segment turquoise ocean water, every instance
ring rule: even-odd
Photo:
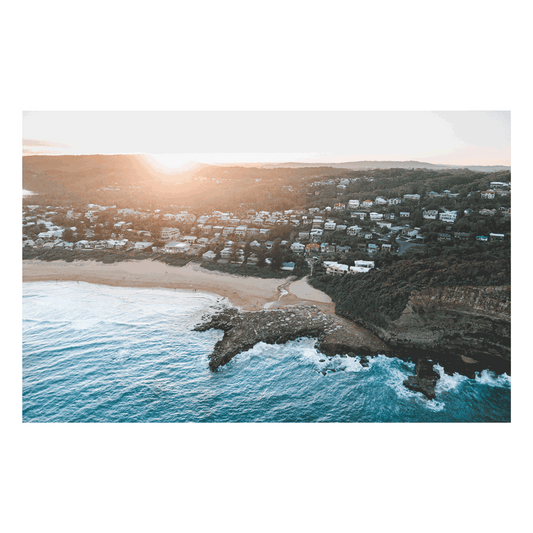
[[[259,344],[234,358],[229,364],[212,373],[208,367],[208,355],[222,335],[222,331],[192,332],[193,328],[205,314],[227,303],[222,298],[212,295],[165,289],[128,288],[72,282],[32,282],[23,284],[23,422],[487,422],[510,422],[510,376],[497,376],[485,370],[473,380],[459,375],[448,376],[438,364],[435,369],[441,374],[435,400],[428,401],[422,394],[408,391],[401,382],[413,373],[414,364],[383,356],[371,358],[368,368],[361,367],[358,358],[341,357],[327,358],[316,350],[314,339],[304,338],[282,345]]]

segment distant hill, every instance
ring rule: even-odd
[[[239,166],[249,167],[270,168],[294,168],[317,167],[327,167],[353,170],[386,169],[394,168],[413,169],[445,170],[450,169],[465,168],[473,171],[482,172],[495,172],[499,171],[510,170],[511,166],[491,166],[469,165],[452,165],[434,164],[417,161],[358,161],[356,162],[330,163],[323,163],[319,162],[313,163],[292,162],[280,163],[251,163],[239,164]],[[217,166],[235,166],[228,164],[220,164]]]

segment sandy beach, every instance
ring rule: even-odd
[[[261,309],[306,303],[314,304],[327,312],[333,312],[333,305],[330,298],[324,293],[309,286],[304,279],[293,282],[283,279],[267,279],[232,275],[226,273],[209,271],[201,268],[198,264],[189,263],[181,268],[150,260],[120,262],[109,264],[93,261],[75,261],[71,262],[59,261],[48,262],[36,260],[23,260],[23,282],[42,281],[80,281],[114,286],[166,288],[192,290],[215,294],[226,298],[234,305],[246,311],[256,311]]]

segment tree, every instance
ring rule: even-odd
[[[270,268],[274,271],[279,271],[281,268],[283,260],[283,253],[280,247],[279,242],[275,242],[272,248],[271,255],[271,261]]]
[[[74,232],[70,227],[66,227],[68,228],[65,228],[62,234],[62,240],[66,242],[70,242],[71,243],[76,242],[76,237]]]
[[[266,264],[266,254],[262,247],[260,248],[257,253],[257,256],[258,260],[256,266],[259,267],[264,267]]]

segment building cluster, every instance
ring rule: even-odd
[[[160,210],[121,208],[91,204],[77,210],[71,206],[63,208],[25,204],[23,212],[23,246],[40,248],[146,250],[200,257],[206,260],[220,259],[242,262],[245,242],[253,252],[247,257],[250,263],[257,261],[257,250],[270,250],[274,246],[275,227],[285,227],[288,231],[282,232],[287,238],[279,243],[283,248],[304,256],[341,254],[351,251],[363,251],[371,255],[378,251],[392,251],[398,242],[424,243],[424,233],[421,227],[413,227],[414,213],[421,212],[424,220],[445,222],[447,231],[438,234],[438,241],[469,238],[469,233],[453,232],[453,225],[459,216],[470,216],[474,211],[468,208],[462,213],[444,208],[428,209],[418,207],[421,198],[419,194],[405,194],[401,197],[385,198],[381,196],[369,197],[364,200],[350,199],[345,203],[337,202],[330,206],[270,212],[266,211],[244,210],[239,213],[215,211],[211,213],[190,213],[184,210],[167,213]],[[510,183],[492,181],[487,191],[480,191],[482,198],[490,200],[510,194]],[[327,266],[327,273],[360,272],[369,265],[356,264],[350,268],[331,262]],[[110,238],[98,239],[97,235],[103,226],[99,219],[103,212],[107,214],[107,228],[111,227]],[[311,185],[348,185],[353,179],[317,181]],[[493,233],[476,236],[478,241],[498,240],[506,236]],[[441,193],[430,191],[426,197],[455,197],[449,190]],[[478,211],[481,216],[494,216],[499,210],[484,208]],[[64,215],[65,223],[61,226],[52,223],[58,213]],[[76,240],[63,239],[66,230],[76,233]],[[504,217],[510,217],[510,208],[500,208]],[[37,233],[31,227],[40,225],[46,229]],[[357,239],[348,239],[349,245],[334,242],[347,242],[343,235]],[[147,224],[156,227],[156,231],[147,230]]]

